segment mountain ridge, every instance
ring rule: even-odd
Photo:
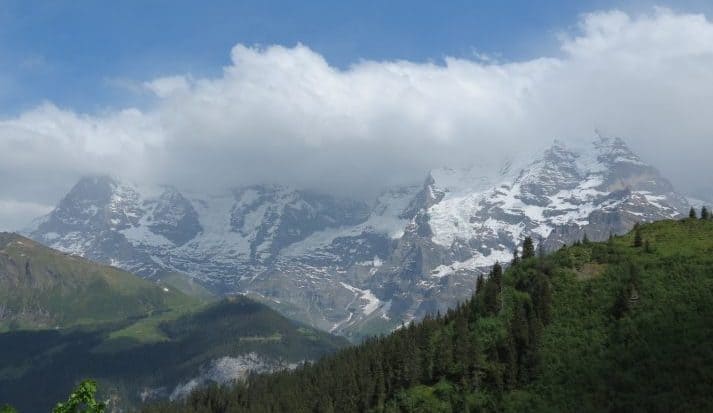
[[[104,264],[97,264],[79,257],[53,250],[29,239],[13,233],[0,233],[0,331],[27,328],[33,329],[46,328],[66,328],[84,324],[104,323],[145,316],[147,314],[165,312],[177,306],[194,305],[196,301],[169,285],[159,285],[142,279],[124,271]]]
[[[670,183],[628,148],[623,139],[598,136],[594,141],[574,149],[558,141],[534,160],[505,160],[467,169],[434,168],[421,186],[401,187],[384,191],[372,204],[282,186],[256,185],[230,190],[218,195],[185,193],[168,186],[153,194],[109,178],[84,178],[29,235],[54,247],[120,266],[150,278],[164,270],[187,273],[218,293],[243,292],[320,329],[358,337],[391,330],[402,323],[451,306],[472,292],[475,277],[497,262],[508,262],[515,247],[529,234],[549,250],[588,236],[592,240],[604,240],[611,234],[625,233],[637,222],[680,217],[688,202],[677,194]]]

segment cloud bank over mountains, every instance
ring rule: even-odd
[[[0,228],[18,228],[31,212],[20,205],[31,205],[33,214],[54,204],[82,174],[107,173],[140,182],[171,183],[183,188],[223,187],[255,183],[280,183],[344,194],[370,195],[381,186],[418,182],[430,167],[478,164],[544,146],[556,138],[564,141],[592,138],[594,129],[626,138],[631,147],[673,180],[683,192],[711,187],[713,140],[713,22],[702,15],[677,13],[667,9],[657,9],[635,16],[615,10],[582,15],[575,29],[559,35],[560,49],[550,56],[521,61],[501,62],[485,59],[445,58],[442,63],[419,63],[404,61],[361,61],[344,70],[333,67],[308,45],[255,47],[236,45],[231,52],[231,62],[218,77],[206,78],[178,74],[146,81],[141,86],[154,97],[149,107],[84,114],[46,102],[16,117],[0,120]]]

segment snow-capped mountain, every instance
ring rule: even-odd
[[[115,265],[147,277],[160,278],[164,271],[184,272],[219,292],[242,292],[261,299],[286,314],[326,330],[348,334],[374,333],[392,329],[401,323],[450,306],[472,293],[475,276],[496,262],[509,262],[515,249],[528,234],[551,249],[587,236],[596,241],[627,231],[637,222],[677,217],[687,209],[687,203],[659,173],[632,153],[621,139],[599,137],[581,148],[570,148],[557,141],[534,161],[521,163],[510,160],[466,169],[437,169],[430,172],[422,186],[395,188],[384,192],[371,204],[287,187],[258,185],[212,194],[182,192],[173,187],[141,188],[106,177],[82,178],[49,215],[39,220],[28,235],[51,247]]]

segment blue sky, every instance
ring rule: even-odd
[[[0,229],[16,229],[50,209],[82,175],[109,174],[133,181],[202,189],[261,183],[275,183],[369,197],[382,186],[420,183],[429,168],[470,166],[485,159],[502,159],[516,150],[526,153],[542,149],[555,138],[569,142],[591,138],[595,129],[624,138],[643,159],[660,169],[681,192],[713,200],[710,166],[713,88],[713,1],[687,0],[668,3],[648,0],[536,1],[296,1],[292,2],[180,1],[0,0]]]
[[[630,12],[650,7],[650,1],[617,2],[605,0],[583,1],[373,1],[345,2],[323,1],[216,1],[134,0],[112,1],[68,0],[39,1],[25,0],[0,0],[0,115],[14,115],[47,100],[60,106],[91,113],[129,105],[140,105],[145,96],[133,92],[127,85],[167,74],[188,73],[198,77],[219,75],[222,66],[229,64],[229,50],[234,44],[294,46],[299,41],[324,56],[331,65],[344,68],[360,60],[382,60],[439,61],[445,56],[472,57],[475,52],[489,54],[506,61],[558,54],[556,33],[568,30],[582,12],[615,8]],[[709,1],[690,0],[667,6],[687,11],[706,12],[712,8]]]

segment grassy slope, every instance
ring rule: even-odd
[[[58,252],[15,234],[1,233],[0,238],[0,308],[0,332],[12,329],[60,328],[124,320],[194,306],[199,302],[171,286],[160,286],[113,267],[99,264],[77,257]]]
[[[196,282],[191,278],[184,274],[176,272],[165,272],[158,274],[157,278],[159,284],[169,288],[173,288],[187,295],[206,302],[215,300],[216,296],[210,291]]]

